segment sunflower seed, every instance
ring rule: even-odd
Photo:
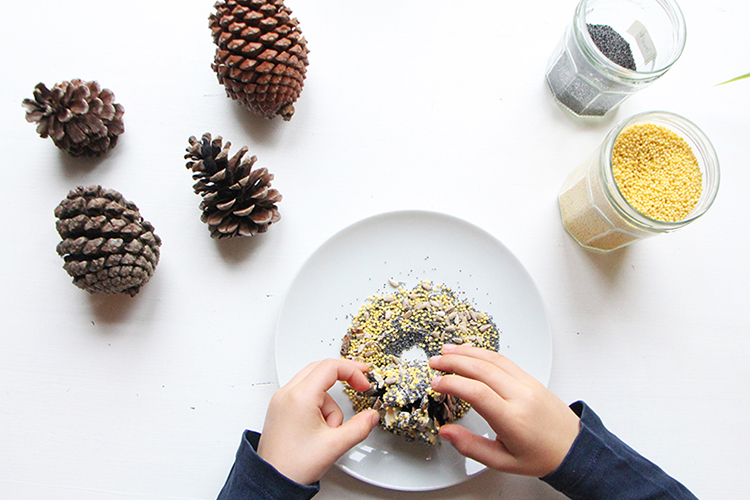
[[[391,286],[395,288],[398,288],[399,284],[399,282],[391,278],[388,281]]]
[[[340,354],[345,357],[349,350],[351,341],[351,335],[347,334],[345,334],[342,344],[340,352]]]
[[[479,327],[479,331],[482,332],[484,332],[492,328],[492,325],[488,323],[485,323]]]
[[[433,289],[432,285],[426,282],[422,282],[421,286],[424,290],[429,292],[430,291]]]

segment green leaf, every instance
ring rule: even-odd
[[[750,73],[743,75],[718,84],[716,85],[722,85],[733,82],[741,80],[746,78],[750,78]]]

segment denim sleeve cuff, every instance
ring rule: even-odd
[[[639,454],[606,429],[597,415],[583,401],[578,401],[569,406],[581,418],[581,427],[578,435],[567,455],[559,467],[554,471],[541,479],[573,500],[596,500],[603,499],[634,500],[698,500],[683,485],[668,475],[660,468]]]
[[[296,483],[279,472],[271,465],[262,459],[256,452],[260,437],[259,433],[247,430],[243,434],[242,440],[228,478],[219,495],[217,500],[308,500],[319,492],[319,482],[308,486]]]

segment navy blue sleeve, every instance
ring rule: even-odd
[[[313,497],[319,490],[319,482],[307,486],[295,482],[283,475],[257,455],[256,451],[260,437],[258,433],[247,430],[243,434],[242,440],[233,465],[226,482],[219,495],[217,500],[307,500]]]
[[[582,400],[572,404],[571,409],[581,418],[581,429],[570,450],[558,469],[541,479],[573,500],[698,500],[695,496],[681,484],[627,445],[605,428],[598,416]]]

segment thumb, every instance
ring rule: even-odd
[[[475,434],[460,425],[454,424],[446,424],[441,427],[439,431],[439,435],[450,442],[453,447],[461,454],[484,464],[494,469],[507,472],[511,468],[514,459],[501,443],[496,440],[492,440]]]
[[[370,409],[357,414],[334,430],[336,436],[335,447],[339,448],[341,454],[362,441],[367,437],[374,427],[378,425],[380,418],[379,413],[375,410]]]

